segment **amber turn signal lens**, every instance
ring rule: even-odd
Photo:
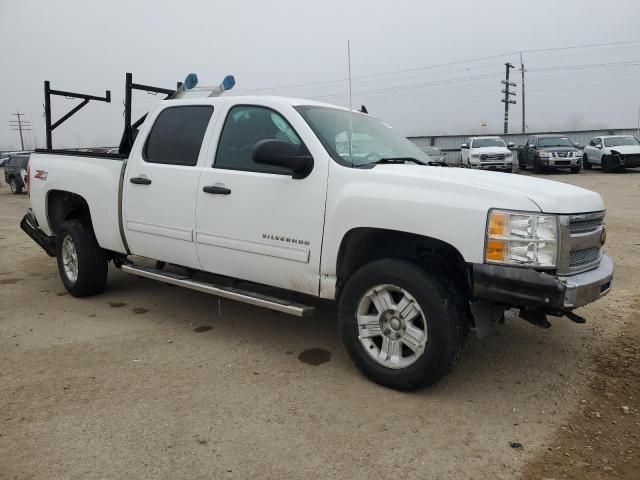
[[[491,240],[491,239],[487,241],[486,248],[485,256],[487,260],[500,262],[505,260],[506,258],[507,249],[506,242],[501,240]]]
[[[507,225],[508,219],[506,214],[501,212],[492,212],[489,218],[488,232],[489,236],[507,236]]]

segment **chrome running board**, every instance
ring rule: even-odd
[[[158,281],[214,295],[289,314],[301,317],[310,315],[315,311],[313,307],[308,306],[258,293],[226,286],[215,285],[210,283],[194,280],[187,276],[145,267],[128,264],[124,264],[120,269],[124,272]]]

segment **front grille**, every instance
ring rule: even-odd
[[[568,152],[556,152],[554,155],[558,157],[568,157]]]
[[[572,220],[569,224],[569,229],[571,233],[582,233],[594,231],[601,227],[603,224],[603,218],[597,218],[595,219],[576,219]]]
[[[504,160],[505,158],[505,154],[481,154],[481,157],[480,155],[481,160]]]
[[[570,251],[569,258],[569,267],[577,267],[586,265],[594,262],[600,259],[600,248],[596,247],[586,248],[586,249]]]
[[[558,263],[558,274],[570,275],[598,267],[602,254],[602,245],[604,222],[604,212],[590,213],[560,216],[560,238],[561,250]]]

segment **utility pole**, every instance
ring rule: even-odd
[[[520,69],[521,73],[521,92],[522,114],[522,134],[524,135],[526,132],[526,116],[525,111],[526,113],[525,106],[525,71],[526,71],[524,66],[522,57],[522,53],[520,53],[520,57],[521,67]]]
[[[500,100],[505,104],[504,123],[504,134],[508,134],[508,120],[509,104],[514,104],[517,102],[511,99],[510,95],[516,95],[516,92],[511,92],[509,87],[514,87],[517,85],[513,82],[510,82],[509,79],[510,69],[514,68],[513,64],[508,61],[505,65],[506,71],[505,76],[505,80],[500,81],[505,87],[502,91],[504,94],[504,99]]]
[[[30,131],[32,130],[30,121],[22,120],[22,117],[26,115],[24,113],[20,113],[17,108],[16,113],[11,114],[12,116],[16,116],[18,120],[10,120],[9,122],[11,130],[19,132],[21,144],[21,148],[24,152],[24,142],[23,131]]]

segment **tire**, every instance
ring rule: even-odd
[[[11,177],[9,184],[10,186],[11,192],[14,194],[18,194],[22,193],[22,185],[19,185],[15,178],[16,177]]]
[[[467,330],[466,315],[463,301],[455,295],[455,288],[449,288],[421,268],[407,261],[395,259],[382,259],[364,265],[349,278],[339,298],[339,328],[343,343],[353,362],[364,375],[375,383],[398,390],[411,390],[433,384],[445,375],[455,366],[464,347]],[[383,304],[392,306],[381,313],[377,306],[385,298]],[[404,317],[395,307],[405,302]],[[392,355],[381,358],[390,350]],[[370,321],[364,323],[359,317]]]
[[[588,157],[586,154],[582,156],[584,157],[583,158],[582,164],[585,170],[591,170],[592,168],[592,164],[589,162]]]
[[[99,293],[105,288],[108,271],[108,258],[105,251],[99,246],[91,228],[77,220],[71,220],[63,223],[57,234],[57,243],[56,248],[58,269],[62,282],[69,293],[76,297],[84,297]],[[71,258],[71,265],[67,262]]]
[[[518,151],[518,166],[519,170],[523,170],[523,171],[527,169],[526,157],[525,157],[524,152]],[[524,156],[525,158],[523,159]]]
[[[534,164],[533,169],[534,173],[539,174],[543,172],[543,169],[541,164],[540,163],[540,159],[537,157],[535,157],[534,160]]]
[[[572,174],[576,174],[580,172],[582,168],[581,164],[581,160],[579,160],[577,164],[577,165],[570,167],[570,171]]]
[[[601,160],[601,167],[603,171],[607,173],[611,173],[612,171],[610,164],[609,156],[605,155],[602,155]]]

